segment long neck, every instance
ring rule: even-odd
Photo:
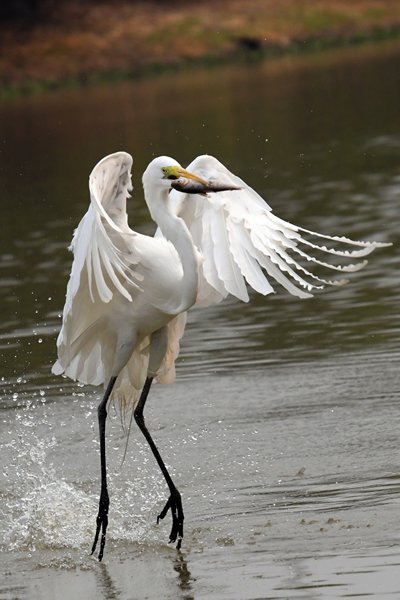
[[[152,192],[150,201],[145,191],[146,200],[150,210],[152,217],[156,222],[165,238],[169,240],[174,246],[179,256],[182,265],[183,273],[182,284],[180,288],[180,305],[176,307],[173,312],[177,314],[186,310],[192,306],[196,301],[198,286],[198,265],[196,257],[195,249],[191,235],[184,221],[171,212],[168,206],[168,189],[157,190],[158,198]]]

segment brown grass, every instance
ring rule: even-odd
[[[356,37],[368,37],[378,31],[398,30],[400,23],[400,3],[396,0],[211,0],[163,2],[147,1],[108,0],[97,4],[72,0],[64,4],[57,3],[46,20],[39,19],[33,24],[7,21],[2,24],[0,30],[0,81],[6,85],[20,85],[30,81],[37,81],[57,84],[69,79],[86,80],[104,74],[128,74],[137,73],[153,66],[174,65],[207,57],[223,58],[236,55],[241,51],[260,51],[277,50],[323,40],[350,40]]]

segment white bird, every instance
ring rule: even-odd
[[[105,433],[108,400],[113,393],[124,406],[131,406],[136,421],[149,444],[167,483],[170,495],[157,520],[164,518],[171,508],[172,526],[169,541],[181,546],[184,518],[181,497],[145,424],[143,411],[153,378],[162,383],[173,383],[175,376],[175,361],[179,352],[179,343],[184,331],[187,311],[195,305],[208,305],[219,302],[229,294],[245,302],[249,300],[247,285],[264,295],[274,291],[266,275],[274,279],[293,295],[304,299],[326,284],[341,285],[343,280],[330,281],[316,276],[303,265],[309,262],[341,272],[352,272],[364,267],[366,260],[343,266],[329,264],[317,257],[323,254],[351,259],[363,258],[384,243],[356,241],[343,237],[322,235],[281,220],[257,193],[214,158],[207,155],[197,157],[185,171],[172,157],[158,157],[150,163],[143,175],[144,195],[152,218],[159,226],[154,238],[135,232],[128,225],[126,203],[131,187],[132,156],[124,152],[117,152],[102,159],[93,170],[89,178],[90,206],[74,233],[71,246],[74,256],[65,302],[62,327],[57,341],[58,359],[52,370],[85,384],[104,385],[105,394],[98,408],[101,466],[101,490],[92,555],[95,551],[101,530],[99,561],[103,556],[108,520],[109,501],[106,470]]]

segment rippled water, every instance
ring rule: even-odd
[[[398,574],[400,529],[398,523],[400,480],[398,440],[399,405],[398,228],[400,129],[399,45],[386,45],[308,57],[183,74],[21,100],[0,107],[0,171],[2,198],[0,351],[1,355],[0,599],[73,598],[141,599],[148,598],[216,599],[396,597],[400,592]],[[108,434],[111,504],[106,558],[101,565],[88,557],[97,509],[99,478],[96,406],[101,392],[50,375],[71,257],[65,248],[87,204],[87,175],[101,155],[123,148],[134,154],[136,198],[130,202],[130,223],[144,232],[152,232],[140,190],[140,173],[155,154],[171,154],[183,163],[204,152],[212,153],[261,192],[280,216],[310,229],[394,242],[394,246],[374,253],[366,270],[355,274],[347,287],[326,291],[309,301],[300,301],[279,290],[267,299],[253,295],[248,306],[229,299],[223,305],[191,313],[178,366],[178,382],[172,387],[155,386],[148,407],[148,423],[183,495],[186,527],[182,554],[167,546],[169,521],[155,525],[155,517],[165,501],[165,487],[150,453],[136,430],[132,431],[126,462],[120,467],[126,439],[117,415],[110,411]]]

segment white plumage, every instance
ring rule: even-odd
[[[186,226],[195,249],[197,277],[193,300],[179,310],[184,275],[179,252],[163,230],[162,218],[154,238],[134,232],[127,223],[126,203],[131,187],[132,157],[123,151],[102,158],[90,175],[90,206],[75,232],[71,246],[74,256],[63,315],[63,324],[57,341],[58,359],[53,368],[53,373],[66,375],[85,384],[105,385],[112,374],[117,348],[125,343],[128,347],[114,391],[135,401],[148,373],[151,335],[162,328],[166,328],[167,339],[163,356],[155,361],[153,374],[164,384],[174,381],[174,366],[186,320],[186,311],[193,303],[204,306],[219,302],[229,294],[245,302],[249,300],[247,285],[265,296],[273,291],[271,280],[277,281],[290,293],[304,299],[325,285],[341,285],[346,281],[322,279],[311,272],[307,262],[342,272],[353,272],[365,266],[365,260],[343,266],[330,264],[312,255],[310,251],[352,259],[364,257],[375,249],[387,245],[382,243],[354,241],[344,237],[322,235],[291,224],[274,215],[267,203],[241,179],[230,172],[216,159],[210,156],[198,156],[187,169],[208,182],[211,190],[214,182],[240,189],[204,194],[190,194],[173,189],[161,199],[149,178],[144,177],[145,195],[152,215],[157,220],[160,205],[181,219]],[[161,182],[162,168],[178,164],[172,159],[161,157],[152,162],[146,172],[158,173]],[[317,239],[332,241],[341,247],[328,247]]]

